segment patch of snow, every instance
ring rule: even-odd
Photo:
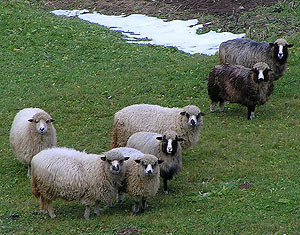
[[[166,21],[166,20],[139,14],[134,14],[127,16],[122,15],[118,16],[110,15],[110,16],[101,14],[96,12],[92,13],[87,13],[87,10],[77,10],[71,11],[57,10],[50,12],[56,15],[71,17],[78,16],[80,19],[106,27],[112,30],[119,31],[125,36],[128,43],[137,44],[142,44],[159,45],[169,47],[175,47],[186,53],[193,54],[197,54],[214,55],[218,50],[220,44],[225,41],[244,37],[246,34],[235,34],[228,32],[217,33],[214,30],[204,34],[196,34],[197,30],[203,28],[203,25],[199,24],[197,19],[187,20],[186,21],[180,20]]]

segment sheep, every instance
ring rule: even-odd
[[[160,175],[163,179],[164,194],[168,194],[168,186],[167,182],[172,179],[174,175],[176,175],[181,171],[182,167],[182,149],[180,144],[183,140],[183,138],[177,136],[177,134],[173,131],[168,131],[162,134],[147,132],[138,132],[134,134],[128,139],[127,146],[128,147],[137,149],[146,154],[151,154],[164,161],[160,166]]]
[[[113,148],[126,146],[127,141],[132,134],[143,131],[149,132],[162,133],[169,130],[174,131],[184,139],[184,140],[181,146],[184,150],[196,144],[200,137],[200,130],[203,125],[203,116],[205,115],[197,106],[189,105],[182,108],[168,108],[157,105],[143,104],[137,104],[128,106],[114,114],[113,136],[112,145]]]
[[[285,39],[277,39],[274,43],[258,42],[248,39],[234,39],[221,43],[219,48],[219,52],[220,64],[225,64],[225,63],[237,65],[241,65],[249,68],[253,67],[255,63],[260,62],[264,62],[269,65],[272,70],[274,74],[274,79],[277,80],[284,75],[285,71],[287,67],[287,60],[289,56],[288,48],[293,47],[293,44],[289,44]]]
[[[84,214],[85,219],[89,219],[90,215],[90,207],[95,205],[94,213],[99,216],[99,201],[102,200],[111,205],[113,197],[117,196],[117,190],[125,176],[125,171],[123,167],[123,162],[129,159],[118,152],[113,150],[105,152],[100,155],[93,154],[89,154],[72,149],[61,147],[56,147],[44,150],[33,157],[31,165],[32,175],[32,191],[33,195],[40,199],[40,213],[47,213],[48,210],[51,219],[56,217],[52,204],[53,199],[59,198],[70,201],[79,201],[86,206]]]
[[[138,215],[139,210],[142,214],[146,208],[146,200],[149,196],[153,196],[157,193],[159,186],[159,165],[164,161],[159,159],[153,155],[149,154],[143,154],[142,156],[131,158],[123,164],[126,169],[125,178],[122,185],[119,189],[118,196],[118,202],[121,203],[124,197],[124,193],[127,192],[130,196],[134,198],[135,202],[133,209],[133,214]],[[140,209],[140,198],[142,202]]]
[[[242,66],[226,64],[215,66],[210,72],[208,82],[208,93],[212,102],[210,109],[212,113],[215,111],[215,107],[218,102],[220,102],[219,112],[223,112],[224,108],[224,102],[229,101],[235,103],[239,103],[248,107],[248,113],[247,118],[251,121],[254,117],[255,106],[264,104],[267,101],[273,90],[273,75],[269,67],[266,63],[259,62],[254,65],[252,69],[249,69]]]
[[[28,176],[30,177],[30,168],[32,157],[42,150],[48,148],[52,147],[57,145],[56,131],[52,123],[55,122],[48,113],[41,109],[37,108],[25,108],[18,112],[15,117],[13,121],[10,133],[10,143],[13,152],[17,159],[22,163],[28,165]]]

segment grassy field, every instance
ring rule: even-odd
[[[75,19],[61,18],[18,1],[0,2],[0,123],[0,234],[87,234],[98,233],[113,234],[124,228],[136,228],[143,234],[296,234],[300,232],[299,177],[300,147],[299,143],[300,127],[299,123],[300,109],[300,65],[299,34],[293,34],[286,39],[295,46],[291,49],[288,69],[285,76],[276,82],[274,92],[267,104],[257,108],[255,121],[246,121],[247,108],[234,104],[228,104],[224,113],[209,113],[210,102],[206,88],[206,79],[211,68],[218,63],[218,56],[187,55],[172,48],[126,44],[119,33]],[[131,212],[133,200],[127,196],[120,207],[109,208],[104,206],[100,216],[87,220],[83,219],[84,206],[77,202],[54,201],[57,219],[50,219],[48,215],[39,215],[39,201],[32,196],[26,168],[15,159],[9,145],[9,132],[15,113],[26,107],[40,107],[49,112],[56,121],[55,125],[57,132],[59,145],[84,150],[90,153],[100,153],[110,148],[113,116],[117,110],[135,103],[148,103],[171,107],[191,104],[198,105],[206,114],[201,139],[195,147],[185,152],[183,158],[184,168],[180,175],[170,182],[170,194],[164,196],[161,189],[155,198],[149,199],[149,208],[143,215],[133,216]],[[300,21],[300,10],[296,9],[299,17],[294,19]],[[242,185],[251,187],[242,190]]]

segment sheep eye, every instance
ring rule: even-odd
[[[187,113],[186,112],[186,117],[189,118],[191,116]]]
[[[49,123],[50,122],[49,118],[47,121],[46,119],[46,123]]]
[[[121,165],[124,161],[125,160],[120,160],[119,162]]]
[[[109,163],[113,162],[111,160],[107,160],[108,164]]]
[[[35,120],[36,123],[40,122],[38,121],[40,120]]]

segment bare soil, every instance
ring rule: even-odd
[[[258,6],[269,6],[278,2],[278,0],[202,0],[42,0],[41,3],[44,7],[52,9],[84,9],[84,8],[97,11],[106,14],[130,14],[137,13],[146,14],[150,16],[158,16],[170,19],[174,18],[178,18],[178,16],[190,16],[194,14],[230,15],[240,11],[249,11]]]

